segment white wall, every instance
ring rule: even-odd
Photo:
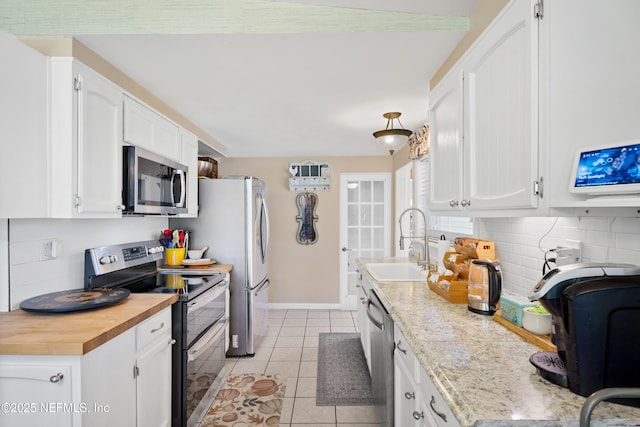
[[[18,308],[21,301],[34,296],[64,290],[83,288],[84,256],[84,249],[114,244],[154,239],[159,238],[161,230],[167,227],[168,219],[161,217],[134,217],[110,220],[82,219],[65,220],[59,219],[9,219],[8,234],[8,254],[9,278],[3,277],[3,270],[7,264],[3,254],[7,244],[0,230],[0,304],[3,304],[3,295],[9,295],[10,282],[10,302],[0,307],[0,311],[6,311],[8,305],[12,309]],[[57,259],[44,260],[42,254],[43,245],[49,241],[60,241],[59,254]],[[1,227],[7,229],[6,220],[2,220]]]
[[[583,244],[583,262],[616,262],[640,265],[640,218],[606,217],[580,217],[558,218],[508,218],[476,219],[475,224],[476,235],[480,238],[496,242],[496,257],[500,259],[503,272],[503,289],[525,297],[542,275],[542,268],[544,261],[544,253],[538,247],[539,243],[544,251],[560,245],[564,239],[580,240]]]

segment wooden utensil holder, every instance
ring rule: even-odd
[[[429,271],[427,278],[427,283],[430,289],[451,303],[456,304],[468,304],[468,280],[455,280],[458,278],[458,274],[447,276],[439,276],[438,282],[434,283],[429,280],[429,277],[433,274],[437,274],[437,271]],[[445,289],[441,284],[445,280],[450,282],[448,289]]]

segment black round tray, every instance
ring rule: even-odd
[[[56,313],[60,313],[89,310],[112,305],[128,297],[130,293],[129,289],[117,288],[112,289],[100,288],[95,288],[90,290],[80,289],[56,292],[33,297],[23,301],[20,305],[21,309],[26,311]]]

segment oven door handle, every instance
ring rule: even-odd
[[[225,333],[227,320],[226,318],[216,323],[216,326],[211,327],[191,348],[187,350],[187,361],[189,362],[194,361],[202,350],[208,348],[211,343],[219,339],[221,335]]]
[[[218,285],[216,285],[212,291],[205,293],[200,297],[195,299],[194,301],[187,304],[188,310],[197,310],[204,306],[208,305],[211,302],[219,297],[224,293],[225,293],[228,287],[228,281],[225,280]]]

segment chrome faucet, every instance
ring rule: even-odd
[[[399,218],[400,233],[399,246],[401,250],[404,250],[404,239],[422,239],[424,243],[423,249],[422,260],[418,259],[418,264],[425,268],[431,268],[427,227],[427,223],[426,218],[424,214],[420,209],[416,208],[409,208],[404,210],[401,214]],[[411,211],[417,211],[422,215],[424,223],[424,236],[404,236],[402,230],[402,219],[404,215]]]

